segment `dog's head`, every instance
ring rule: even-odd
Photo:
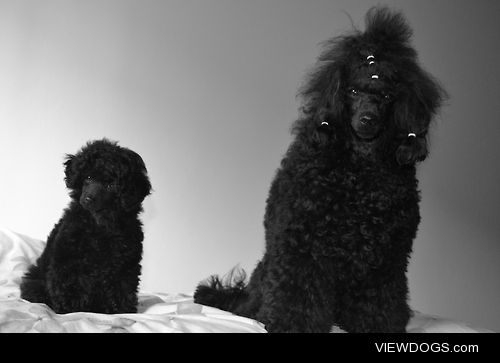
[[[358,31],[328,40],[315,68],[300,92],[304,102],[304,117],[297,122],[294,129],[296,133],[305,133],[311,136],[316,142],[329,143],[339,139],[345,140],[351,146],[366,153],[381,153],[385,156],[394,157],[400,165],[411,164],[425,159],[428,153],[426,140],[430,122],[434,117],[447,94],[434,79],[419,66],[416,52],[410,44],[412,32],[403,15],[384,7],[376,7],[369,10],[366,16],[366,28],[364,32]]]
[[[113,142],[106,139],[89,142],[75,155],[67,155],[65,162],[65,179],[66,185],[71,191],[70,196],[85,209],[94,214],[122,211],[129,212],[140,212],[143,199],[151,193],[151,186],[143,160],[138,154]]]

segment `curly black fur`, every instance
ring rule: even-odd
[[[151,191],[151,186],[143,160],[138,154],[111,141],[104,139],[88,143],[75,155],[67,155],[65,163],[65,182],[70,191],[71,202],[49,235],[45,249],[34,265],[30,266],[21,283],[21,297],[29,301],[48,304],[56,313],[83,311],[105,313],[126,313],[137,312],[137,292],[141,270],[143,231],[138,215],[142,212],[142,201]]]
[[[239,278],[236,285],[224,283],[216,276],[198,286],[195,296],[195,302],[214,306],[262,321],[270,332],[328,332],[334,324],[349,332],[404,332],[410,315],[407,299],[408,290],[406,273],[409,257],[420,220],[416,170],[416,163],[425,159],[428,153],[427,135],[430,123],[446,95],[436,81],[419,66],[416,52],[410,44],[412,32],[403,15],[384,7],[374,7],[367,12],[365,32],[358,31],[328,40],[315,68],[300,91],[303,102],[302,115],[295,123],[293,129],[294,138],[271,185],[264,219],[266,250],[246,287]]]

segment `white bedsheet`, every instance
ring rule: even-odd
[[[266,333],[264,325],[254,320],[238,316],[213,308],[194,303],[191,296],[181,294],[141,293],[139,297],[139,303],[138,314],[116,314],[112,315],[104,314],[80,312],[65,314],[57,314],[44,304],[31,303],[18,298],[0,299],[0,333],[6,332],[17,333],[31,332],[52,333],[115,333],[119,332],[140,333]],[[445,319],[416,312],[407,327],[407,333],[470,333],[491,332],[485,329],[478,329],[461,322]],[[334,328],[332,332],[343,332]]]
[[[141,333],[147,332],[152,333],[266,333],[263,325],[253,320],[234,315],[217,309],[200,305],[193,302],[192,298],[186,295],[177,295],[142,293],[139,296],[140,305],[136,314],[104,314],[81,312],[65,314],[57,314],[44,304],[31,303],[18,298],[0,300],[0,332],[22,333],[27,332],[56,333],[114,333],[118,332]]]
[[[14,232],[0,227],[0,332],[138,332],[237,333],[266,333],[264,325],[254,320],[242,317],[214,308],[193,303],[192,295],[142,292],[139,295],[138,314],[115,314],[114,315],[80,312],[65,314],[57,314],[44,304],[31,303],[20,298],[19,284],[24,273],[30,264],[34,262],[43,250],[44,242]],[[489,330],[473,327],[465,323],[415,312],[407,327],[408,333],[430,333],[489,332]],[[331,332],[342,332],[338,329],[333,328]]]

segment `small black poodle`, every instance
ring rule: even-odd
[[[214,275],[196,288],[195,301],[259,320],[264,323],[269,332],[328,332],[334,324],[348,332],[404,332],[410,315],[407,299],[408,289],[406,273],[413,242],[420,221],[419,206],[420,197],[416,177],[416,163],[425,159],[428,153],[427,136],[430,123],[447,95],[434,79],[419,66],[416,52],[410,44],[412,32],[403,15],[386,7],[374,7],[366,15],[366,30],[329,39],[315,67],[300,92],[303,102],[302,115],[293,126],[294,138],[271,185],[264,221],[266,244],[265,253],[246,285],[244,272],[222,279]]]
[[[34,265],[30,266],[21,283],[21,297],[32,302],[45,303],[58,313],[65,313],[81,311],[104,313],[134,313],[137,308],[137,292],[141,270],[143,231],[138,215],[142,210],[142,201],[151,191],[151,186],[143,160],[138,154],[106,139],[87,143],[76,155],[67,155],[65,163],[65,182],[70,191],[71,202],[50,234],[44,251]]]

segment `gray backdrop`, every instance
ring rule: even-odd
[[[359,27],[366,9],[380,1],[293,0],[85,0],[0,1],[0,166],[0,225],[44,240],[69,200],[63,181],[63,154],[77,151],[87,140],[107,136],[140,153],[146,162],[155,191],[145,202],[143,218],[146,236],[141,289],[152,291],[191,293],[198,281],[213,273],[224,273],[237,264],[251,271],[264,251],[264,235],[262,221],[269,184],[290,141],[289,127],[297,115],[296,90],[319,52],[319,42],[351,28],[348,12]],[[443,0],[439,1],[385,1],[405,12],[415,32],[415,41],[423,66],[441,80],[451,96],[432,132],[431,156],[420,168],[423,217],[409,271],[412,307],[426,313],[439,315],[500,331],[500,265],[499,181],[500,95],[499,68],[500,2],[495,0]]]

